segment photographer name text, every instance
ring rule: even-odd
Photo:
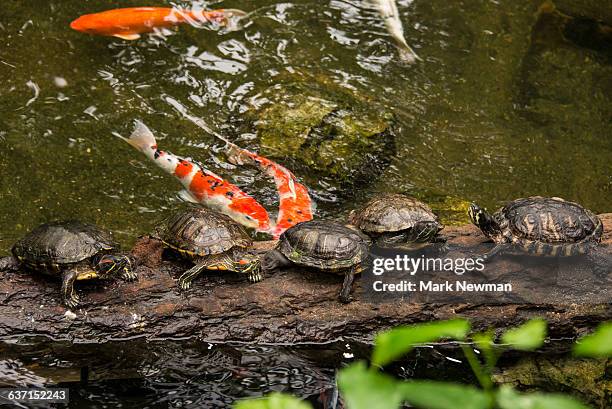
[[[430,281],[421,281],[415,282],[403,280],[396,283],[388,283],[381,281],[375,281],[372,283],[374,292],[420,292],[431,293],[454,292],[512,292],[512,283],[472,283],[464,280],[438,282]]]

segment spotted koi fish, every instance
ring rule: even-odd
[[[136,7],[115,9],[93,14],[83,15],[70,23],[71,28],[77,31],[95,35],[112,36],[127,40],[135,40],[140,38],[140,34],[154,31],[159,28],[166,28],[184,23],[199,24],[212,22],[222,25],[227,25],[232,17],[242,17],[247,14],[241,10],[231,9],[223,9],[206,11],[198,10],[189,10],[173,8],[149,7]]]
[[[229,160],[234,163],[239,164],[249,163],[258,167],[269,176],[274,179],[279,197],[279,210],[275,226],[271,230],[270,232],[276,240],[284,231],[301,222],[308,221],[313,219],[313,203],[305,186],[299,183],[293,173],[284,167],[266,158],[242,148],[226,140],[227,146],[227,152]]]
[[[186,196],[193,201],[203,204],[208,207],[226,214],[239,223],[245,226],[261,232],[270,232],[271,228],[268,212],[255,199],[244,192],[239,188],[193,162],[170,153],[159,149],[154,136],[148,127],[140,121],[136,121],[134,130],[129,138],[118,136],[143,153],[165,171],[175,176],[183,185],[186,189]]]

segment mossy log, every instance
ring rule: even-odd
[[[529,304],[479,305],[417,304],[399,301],[379,304],[362,301],[359,284],[355,286],[355,301],[347,305],[340,304],[337,300],[341,277],[296,269],[278,272],[255,284],[250,284],[235,274],[212,274],[198,279],[187,293],[178,292],[175,279],[187,266],[180,262],[162,259],[163,248],[158,241],[143,236],[136,244],[132,253],[141,260],[138,282],[78,283],[83,305],[78,310],[68,311],[59,301],[59,283],[45,277],[21,272],[2,273],[0,284],[0,340],[23,336],[41,336],[77,342],[102,342],[140,338],[151,340],[193,338],[211,342],[267,343],[271,344],[324,343],[341,340],[369,342],[375,332],[397,325],[462,316],[471,319],[474,329],[503,328],[516,325],[533,316],[543,316],[549,321],[551,337],[575,337],[589,331],[599,323],[612,318],[611,304],[595,305],[537,305]],[[448,227],[444,232],[450,243],[471,246],[484,242],[482,234],[472,226]],[[605,228],[603,247],[607,253],[612,251],[612,214],[601,215]],[[263,251],[272,246],[271,242],[259,243]]]

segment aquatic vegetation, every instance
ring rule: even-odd
[[[544,393],[522,393],[507,385],[495,386],[492,375],[500,355],[506,350],[533,351],[542,346],[547,334],[547,322],[542,319],[532,319],[518,327],[507,330],[501,335],[501,343],[495,343],[493,331],[472,334],[471,340],[483,358],[478,357],[471,346],[464,342],[469,341],[470,323],[462,318],[399,327],[376,335],[370,366],[361,360],[339,371],[338,384],[348,409],[388,409],[399,408],[405,402],[418,408],[431,409],[453,409],[457,408],[484,409],[496,408],[503,409],[587,409],[584,404],[567,395]],[[378,370],[397,360],[416,346],[444,340],[458,342],[482,389],[458,383],[423,380],[399,380]],[[602,323],[594,333],[581,339],[574,350],[576,355],[592,357],[611,357],[612,353],[610,346],[612,338],[612,322]],[[258,406],[262,408],[276,408],[280,409],[298,407],[299,400],[286,396],[273,395],[275,406]],[[235,405],[237,409],[249,407],[246,400]],[[262,399],[256,404],[265,405],[266,399]]]

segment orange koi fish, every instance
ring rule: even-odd
[[[305,186],[299,183],[293,173],[284,167],[268,159],[240,147],[226,140],[228,145],[227,152],[229,160],[236,164],[250,163],[258,167],[269,176],[274,179],[279,197],[279,210],[275,226],[271,230],[270,232],[276,240],[284,231],[301,222],[308,221],[313,219],[313,203]]]
[[[127,142],[167,172],[175,176],[187,188],[186,196],[193,201],[203,204],[215,210],[222,212],[243,225],[261,232],[267,232],[271,231],[269,216],[266,210],[252,197],[233,184],[229,183],[213,173],[186,159],[177,156],[169,152],[160,150],[153,134],[145,124],[139,121],[135,121],[135,129],[129,138],[119,137]]]
[[[241,10],[231,9],[223,9],[206,11],[198,10],[188,10],[173,8],[147,7],[135,7],[115,9],[93,14],[84,15],[71,22],[70,27],[74,30],[95,35],[114,36],[126,40],[137,40],[141,34],[151,32],[159,28],[168,28],[182,23],[199,24],[211,22],[226,26],[232,17],[242,17],[247,14]]]

